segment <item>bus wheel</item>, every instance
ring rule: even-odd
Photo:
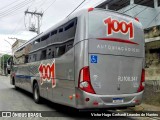
[[[16,90],[20,89],[15,85],[16,86],[14,86]]]
[[[16,90],[18,90],[18,88],[15,84],[15,79],[13,77],[12,81],[12,85],[13,84]]]
[[[39,88],[37,83],[35,83],[33,89],[33,95],[35,103],[40,103],[40,97]]]

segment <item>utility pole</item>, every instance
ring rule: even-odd
[[[38,35],[40,32],[40,17],[41,19],[43,15],[42,11],[41,13],[39,12],[34,11],[36,12],[32,12],[28,11],[28,8],[25,12],[25,15],[28,14],[32,15],[33,17],[33,15],[37,17],[37,19],[38,23],[37,28],[33,25],[28,27],[30,27],[30,29],[28,30],[35,32],[37,32]],[[36,29],[37,29],[37,30],[36,31]]]
[[[6,40],[4,38],[4,42],[5,40],[12,48],[12,44]]]
[[[12,37],[8,37],[9,38],[7,39],[18,40],[18,38]],[[8,42],[11,46],[12,54],[13,56],[12,44],[10,43],[6,40],[4,41]],[[15,41],[14,40],[14,42],[15,42]]]

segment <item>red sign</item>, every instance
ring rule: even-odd
[[[110,17],[105,20],[104,21],[105,24],[108,25],[107,31],[107,35],[109,36],[113,34],[114,33],[116,33],[121,32],[121,33],[126,35],[127,34],[129,33],[129,39],[133,39],[134,37],[134,32],[133,23],[131,22],[127,23],[126,21],[120,21],[113,19]]]
[[[43,83],[43,81],[48,81],[48,82],[52,80],[52,87],[55,87],[56,83],[55,78],[55,64],[53,63],[52,65],[48,64],[46,65],[42,64],[39,66],[39,70],[41,81],[41,86]]]

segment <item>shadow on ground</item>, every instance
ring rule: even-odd
[[[113,111],[108,111],[108,109],[92,109],[78,110],[71,107],[66,106],[58,104],[52,102],[42,98],[40,105],[41,104],[42,104],[54,110],[48,112],[49,116],[56,117],[71,117],[77,119],[77,118],[84,119],[91,118],[91,117],[93,118],[104,119],[108,118],[106,119],[112,119],[110,120],[114,119],[125,120],[131,119],[132,120],[131,118],[123,117],[109,117],[109,118],[106,116],[102,117],[102,116],[97,117],[95,116],[92,117],[93,112],[94,113],[97,114],[101,114],[103,113],[110,115],[115,112]],[[33,99],[33,95],[30,93],[26,91],[19,88],[17,89],[14,88],[12,89],[18,92],[20,92],[27,97],[31,97],[29,98]]]

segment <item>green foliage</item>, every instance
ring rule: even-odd
[[[1,62],[1,68],[3,68],[3,63],[6,68],[8,58],[12,57],[10,56],[12,55],[5,54],[0,58]]]

